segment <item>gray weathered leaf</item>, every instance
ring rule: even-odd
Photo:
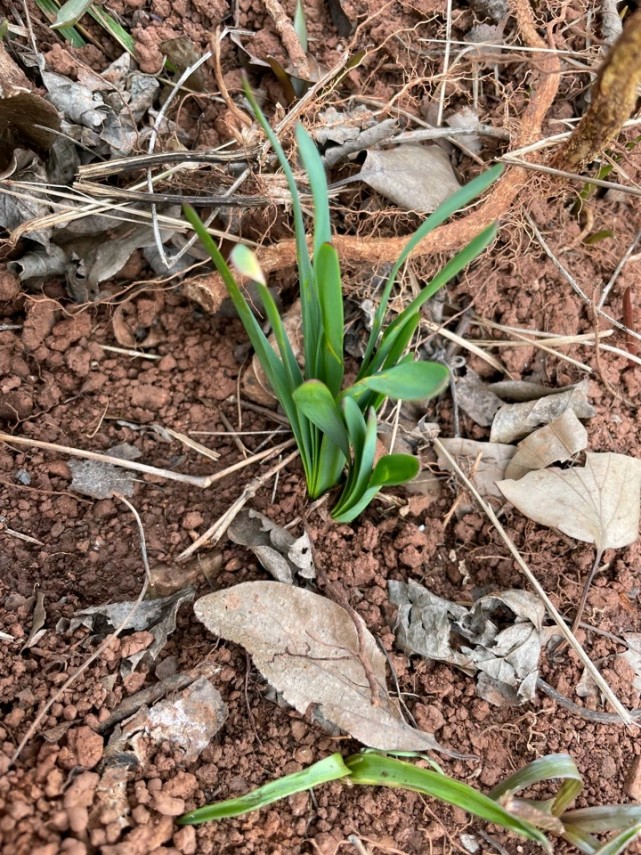
[[[125,496],[132,496],[135,476],[132,471],[123,469],[111,464],[90,460],[77,460],[71,459],[68,463],[73,475],[71,487],[79,493],[98,499],[107,499],[112,497],[114,493],[119,493]],[[131,444],[123,443],[108,450],[111,456],[125,460],[136,460],[141,456],[141,452]]]
[[[376,706],[372,702],[370,687],[359,651],[359,643],[353,620],[343,608],[330,600],[309,591],[276,582],[249,582],[202,597],[194,605],[195,615],[213,634],[242,645],[252,656],[255,665],[276,690],[302,714],[314,708],[328,721],[346,731],[367,746],[384,750],[436,750],[454,754],[438,744],[432,735],[416,729],[405,723],[387,691],[385,680],[385,659],[371,634],[365,629],[365,654],[369,660],[377,687]]]
[[[506,405],[497,412],[492,425],[490,437],[491,442],[510,443],[527,435],[540,425],[547,424],[557,418],[568,408],[572,409],[577,417],[583,419],[593,417],[596,412],[587,399],[587,381],[567,391],[545,397],[531,402]]]
[[[397,639],[400,647],[408,653],[417,653],[425,658],[452,664],[471,674],[477,673],[477,693],[494,705],[507,706],[531,701],[535,695],[545,609],[538,597],[526,591],[513,590],[481,597],[470,610],[436,596],[414,581],[407,583],[391,581],[389,587],[391,601],[399,607]]]
[[[286,530],[277,525],[266,516],[252,509],[239,513],[228,529],[228,536],[233,542],[251,549],[264,567],[268,570],[277,581],[292,585],[295,574],[307,579],[313,579],[316,575],[309,538],[306,533],[297,539]]]
[[[587,452],[585,466],[565,470],[553,468],[528,473],[518,481],[504,480],[497,485],[505,497],[525,515],[543,525],[554,528],[575,539],[595,544],[598,549],[619,548],[632,544],[637,540],[639,532],[641,488],[641,461],[626,455],[611,453],[593,453]]]
[[[448,157],[439,146],[404,145],[393,149],[368,151],[365,162],[358,177],[379,193],[403,209],[427,213],[433,212],[439,204],[458,190],[460,185],[455,175]]]
[[[134,609],[135,601],[127,601],[90,607],[76,612],[68,624],[68,629],[73,632],[79,626],[86,626],[98,635],[112,632],[118,627],[122,627],[122,631],[130,630],[136,632],[148,630],[153,635],[153,641],[144,649],[130,655],[123,662],[121,669],[124,674],[131,673],[144,657],[154,661],[165,645],[168,637],[175,629],[178,610],[182,604],[193,600],[195,592],[193,588],[186,588],[168,597],[151,600],[145,600]],[[67,628],[67,622],[61,619],[56,628],[61,631]]]
[[[481,378],[477,373],[468,368],[466,375],[456,378],[456,400],[461,409],[475,421],[479,426],[490,427],[495,415],[503,404],[501,399]]]

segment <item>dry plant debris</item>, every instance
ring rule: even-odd
[[[586,452],[585,467],[577,466],[565,470],[553,467],[539,471],[530,472],[517,481],[503,480],[497,485],[505,497],[524,514],[539,523],[556,529],[575,539],[594,544],[599,552],[611,548],[622,548],[635,542],[639,536],[641,492],[641,461],[623,454]]]
[[[412,751],[436,750],[451,755],[457,754],[439,744],[432,735],[419,730],[404,722],[386,687],[385,658],[369,631],[364,629],[365,652],[373,670],[379,694],[372,698],[368,677],[360,655],[359,641],[353,619],[344,608],[330,600],[312,592],[277,582],[248,582],[200,598],[194,605],[195,615],[213,634],[242,645],[252,656],[255,666],[288,703],[303,714],[316,710],[318,718],[346,731],[365,745],[383,750]]]
[[[495,706],[509,706],[532,701],[536,695],[539,659],[543,641],[544,606],[535,594],[519,590],[506,591],[482,597],[469,609],[435,596],[426,588],[413,581],[406,583],[390,581],[389,586],[390,600],[399,607],[397,638],[399,646],[406,652],[455,665],[469,674],[477,674],[477,694]]]
[[[250,548],[264,567],[277,581],[289,584],[293,583],[294,577],[299,576],[304,579],[313,579],[316,575],[313,560],[311,543],[307,532],[297,538],[262,514],[252,509],[240,512],[228,529],[228,536],[233,542]]]

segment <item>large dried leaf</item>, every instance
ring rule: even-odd
[[[559,418],[536,431],[519,443],[517,451],[507,467],[504,478],[518,480],[530,471],[543,469],[555,462],[564,462],[586,448],[588,439],[586,430],[572,409],[567,409]]]
[[[471,674],[477,674],[477,691],[480,696],[497,706],[507,706],[531,701],[535,695],[545,607],[535,595],[525,591],[513,590],[481,597],[470,610],[439,597],[415,582],[390,581],[389,586],[390,600],[399,607],[398,622],[398,644],[406,652],[419,654],[425,658],[452,664]]]
[[[393,149],[378,151],[368,151],[365,162],[358,177],[382,195],[404,209],[427,213],[431,213],[447,198],[457,191],[460,187],[448,157],[439,146],[404,145]]]
[[[541,425],[550,423],[568,409],[572,409],[578,418],[592,418],[596,412],[587,399],[587,382],[581,383],[567,391],[547,396],[531,402],[519,403],[504,406],[497,413],[492,424],[490,438],[492,442],[510,443],[527,435]]]
[[[194,606],[195,615],[213,634],[242,645],[252,656],[256,666],[267,680],[302,714],[310,708],[369,747],[385,750],[437,750],[453,754],[440,746],[432,735],[406,725],[388,694],[385,679],[385,659],[370,632],[364,630],[366,656],[369,660],[377,685],[376,706],[372,701],[369,683],[359,652],[359,644],[354,623],[345,609],[330,600],[309,591],[276,582],[249,582],[202,597]]]
[[[525,515],[543,525],[554,528],[575,539],[595,544],[597,549],[620,548],[631,544],[637,540],[639,531],[641,488],[641,462],[626,455],[611,453],[588,453],[585,466],[566,470],[554,468],[529,473],[518,481],[504,480],[497,485],[505,497]]]

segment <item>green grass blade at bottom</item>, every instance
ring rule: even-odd
[[[419,768],[413,765],[387,756],[371,754],[358,754],[350,757],[345,761],[351,773],[352,783],[404,788],[432,796],[442,801],[459,807],[475,816],[503,827],[538,843],[548,851],[552,851],[548,840],[542,832],[526,821],[512,815],[496,802],[465,784],[433,771]]]
[[[346,777],[351,773],[338,752],[303,770],[270,782],[259,788],[238,798],[212,804],[188,813],[178,819],[178,825],[194,825],[213,820],[238,816],[261,808],[278,800],[312,788],[324,783]]]

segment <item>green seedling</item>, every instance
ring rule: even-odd
[[[553,851],[545,832],[560,836],[588,855],[618,855],[641,833],[641,805],[635,804],[566,810],[582,789],[582,779],[571,757],[564,754],[549,755],[534,761],[504,780],[487,795],[444,774],[436,764],[430,763],[432,769],[425,769],[378,752],[366,751],[344,759],[336,753],[301,771],[269,783],[241,797],[212,804],[183,815],[178,821],[181,825],[190,825],[237,816],[259,809],[278,800],[315,787],[332,780],[344,779],[349,784],[399,788],[415,791],[460,808],[477,818],[494,824],[539,844],[548,852]],[[537,801],[517,798],[516,794],[532,785],[560,778],[562,783],[555,797],[544,801]],[[611,839],[603,843],[593,837],[592,833],[606,833],[616,831]]]
[[[258,296],[277,343],[277,350],[271,346],[222,254],[193,209],[185,206],[185,213],[217,267],[264,370],[273,391],[287,417],[300,452],[309,495],[314,500],[342,481],[342,491],[333,509],[334,520],[350,523],[363,511],[382,487],[399,485],[413,478],[420,468],[417,458],[407,454],[387,454],[376,461],[377,414],[386,400],[425,400],[437,395],[448,385],[449,371],[442,363],[415,360],[407,351],[418,326],[423,304],[468,264],[495,238],[496,226],[486,228],[457,254],[394,320],[385,327],[389,301],[398,273],[417,244],[431,231],[486,190],[499,176],[503,168],[497,165],[470,182],[443,203],[418,229],[401,253],[384,286],[360,369],[354,383],[345,387],[343,295],[339,259],[332,241],[327,182],[323,164],[313,141],[300,125],[296,130],[298,150],[313,196],[313,233],[308,246],[301,202],[293,171],[278,140],[246,84],[245,91],[255,115],[277,155],[291,192],[299,278],[304,362],[301,369],[256,257],[248,247],[238,245],[231,254],[231,263],[241,275],[255,282]]]
[[[81,47],[87,43],[77,26],[84,15],[88,14],[125,50],[135,57],[135,42],[133,38],[112,15],[100,6],[88,0],[70,0],[61,7],[56,0],[36,0],[36,4],[52,23],[51,28],[55,30],[74,47]]]

